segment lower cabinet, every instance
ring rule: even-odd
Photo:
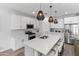
[[[52,49],[47,53],[49,54],[45,55],[37,51],[36,51],[33,49],[27,46],[25,48],[25,56],[61,56],[59,54],[59,50],[58,49],[56,50],[52,50]],[[60,51],[60,53],[61,53],[61,52]]]
[[[25,48],[25,56],[33,56],[34,51],[33,50],[33,49],[27,46]]]
[[[56,51],[51,50],[46,56],[58,56],[58,50]]]
[[[11,39],[11,49],[15,51],[16,50],[21,48],[24,47],[24,43],[25,39]]]
[[[25,56],[62,56],[63,54],[64,47],[63,42],[64,41],[58,41],[56,45],[49,51],[47,55],[45,55],[35,50],[34,49],[27,46],[25,46]]]

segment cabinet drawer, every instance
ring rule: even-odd
[[[24,47],[24,43],[26,43],[28,39],[28,36],[22,35],[22,37],[12,38],[11,40],[11,44],[10,45],[12,49],[12,50],[16,50],[20,48]]]

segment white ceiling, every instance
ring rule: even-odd
[[[41,4],[42,6],[42,10],[43,10],[45,14],[46,12],[48,16],[49,14],[49,9],[50,11],[49,6],[50,5],[54,6],[52,8],[52,15],[56,16],[54,15],[59,16],[66,14],[64,13],[67,12],[70,14],[73,13],[78,13],[79,11],[79,3],[51,3],[53,4],[47,3],[43,3]],[[10,8],[21,11],[22,12],[32,15],[34,15],[35,17],[36,13],[34,14],[31,12],[35,11],[33,12],[38,12],[36,11],[40,9],[40,4],[38,3],[0,3],[0,7],[5,7]],[[56,9],[58,12],[56,15],[54,12]]]

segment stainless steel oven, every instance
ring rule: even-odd
[[[29,35],[28,36],[28,40],[31,40],[35,38],[36,36],[36,34],[30,31],[25,31],[25,34]]]

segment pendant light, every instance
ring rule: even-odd
[[[56,17],[55,16],[54,23],[55,24],[59,23],[58,22]],[[57,13],[56,9],[55,11],[55,15]]]
[[[48,21],[49,23],[53,23],[53,17],[51,15],[51,11],[52,5],[48,6],[50,7],[50,15]]]
[[[43,11],[41,9],[41,3],[40,5],[40,9],[37,14],[36,19],[37,17],[37,20],[41,21],[42,19],[43,21],[45,17]]]

